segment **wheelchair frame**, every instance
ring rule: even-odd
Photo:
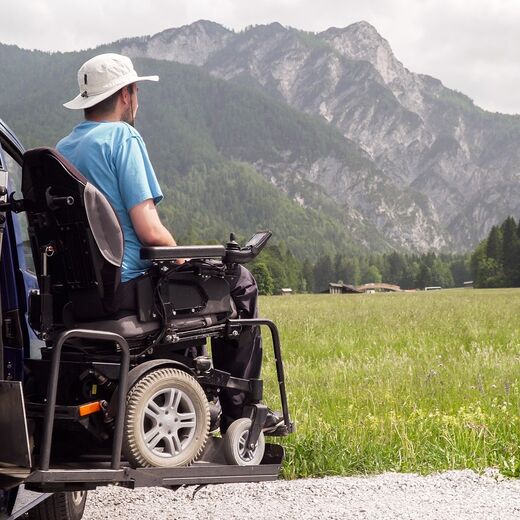
[[[16,426],[16,431],[0,433],[0,443],[14,435],[25,437],[28,451],[25,455],[25,462],[10,468],[0,468],[0,488],[11,487],[24,483],[27,489],[43,492],[68,491],[92,489],[99,485],[117,484],[132,488],[143,486],[178,486],[188,484],[201,484],[273,480],[277,478],[284,453],[283,447],[275,444],[267,444],[265,454],[261,464],[257,466],[232,466],[224,463],[219,447],[220,439],[210,437],[200,460],[187,467],[159,468],[132,468],[121,464],[121,450],[131,354],[129,344],[124,337],[116,333],[82,328],[64,329],[53,338],[50,374],[43,412],[42,436],[37,465],[32,464],[27,426],[27,414],[24,407],[16,411],[25,427]],[[118,376],[117,407],[109,468],[106,462],[51,464],[51,449],[55,419],[59,416],[74,415],[74,406],[57,405],[58,382],[62,363],[62,347],[70,339],[85,339],[93,341],[110,341],[119,347],[121,361]],[[239,327],[267,326],[271,332],[278,383],[286,434],[295,430],[289,415],[279,335],[276,325],[268,319],[240,319],[228,318],[225,322],[214,326],[186,331],[177,331],[175,341],[192,341],[221,336],[234,337]],[[199,382],[219,388],[231,388],[246,392],[252,396],[249,408],[252,424],[247,441],[247,445],[254,445],[258,439],[266,412],[266,407],[258,403],[262,397],[262,381],[236,378],[215,369],[208,370],[203,366],[194,374]],[[229,262],[247,261],[257,255],[256,245],[241,249],[231,242],[225,252]],[[21,398],[23,406],[22,385],[14,385],[9,381],[0,381],[0,405],[4,405],[14,397]],[[14,213],[25,210],[23,202],[10,196],[9,200],[0,200],[0,213]],[[197,250],[201,258],[215,250],[215,246],[195,246],[191,248],[176,248],[177,257],[183,257]],[[171,251],[164,251],[160,248],[148,248],[148,254],[154,255],[158,262],[171,260]],[[0,379],[4,379],[3,345],[0,341]],[[43,321],[48,323],[49,311],[43,301]],[[172,361],[168,359],[158,359],[151,362],[158,366]],[[9,444],[0,449],[0,463],[4,452],[10,449]],[[45,293],[45,279],[40,277],[41,289]],[[37,409],[33,417],[41,415]],[[187,371],[194,371],[186,365]]]
[[[38,469],[32,472],[25,480],[27,489],[49,492],[93,489],[99,485],[117,484],[132,488],[148,486],[176,486],[192,484],[205,484],[275,480],[278,476],[285,450],[279,445],[268,443],[262,464],[258,466],[232,466],[224,464],[218,452],[218,439],[210,438],[210,444],[201,460],[212,464],[199,465],[196,461],[192,466],[173,468],[121,468],[121,453],[124,413],[119,412],[125,410],[130,352],[127,341],[121,336],[112,333],[81,329],[72,329],[62,332],[53,347],[52,364],[44,416],[43,437]],[[64,342],[73,338],[113,341],[121,348],[120,375],[118,393],[118,408],[109,470],[105,467],[87,469],[50,467],[51,444],[56,408],[56,402],[61,353]],[[267,326],[271,331],[279,389],[285,426],[288,434],[294,431],[289,415],[279,334],[276,325],[269,319],[230,319],[224,327],[243,326]],[[261,430],[261,422],[253,420],[247,443],[255,445]],[[248,380],[230,378],[233,382],[232,387],[245,391]],[[200,333],[194,331],[196,335],[192,339],[200,338]],[[261,414],[257,414],[255,418],[260,419]]]

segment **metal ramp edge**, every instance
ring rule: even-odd
[[[237,466],[208,461],[199,461],[188,467],[164,468],[132,468],[128,466],[115,470],[96,464],[69,465],[58,467],[52,467],[48,470],[34,470],[25,480],[26,488],[34,491],[49,492],[71,491],[89,489],[94,489],[99,486],[114,485],[130,488],[158,486],[169,487],[177,487],[185,485],[194,485],[270,481],[277,480],[284,454],[283,446],[272,444],[267,444],[264,459],[260,465],[252,466]]]

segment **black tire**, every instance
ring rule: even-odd
[[[202,454],[208,437],[210,421],[209,405],[205,394],[199,383],[190,375],[180,370],[167,367],[154,370],[146,374],[133,386],[128,395],[123,440],[123,453],[133,467],[172,467],[190,465]]]
[[[87,496],[87,491],[81,491],[79,492],[65,492],[55,493],[50,497],[29,511],[27,518],[30,520],[81,520],[84,512]]]
[[[265,452],[265,438],[263,432],[261,432],[255,448],[252,450],[246,447],[246,442],[252,422],[250,418],[240,418],[231,424],[223,438],[224,450],[224,455],[227,463],[233,465],[247,466],[260,464]]]

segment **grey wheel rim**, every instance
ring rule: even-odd
[[[73,491],[71,494],[72,502],[77,506],[78,506],[82,503],[84,496],[86,492],[84,491]]]
[[[179,454],[191,443],[196,431],[196,414],[195,407],[190,397],[184,392],[177,388],[167,388],[159,391],[149,400],[144,411],[144,416],[142,422],[142,432],[147,448],[156,455],[162,457],[173,457]]]
[[[249,430],[245,430],[240,436],[238,443],[238,451],[240,458],[246,462],[250,462],[254,457],[258,442],[253,449],[247,447],[247,441],[249,434]]]

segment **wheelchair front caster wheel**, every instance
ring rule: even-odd
[[[180,370],[171,368],[160,368],[145,374],[131,389],[128,395],[123,440],[123,452],[132,467],[172,467],[190,465],[201,455],[208,437],[210,420],[209,405],[205,394],[199,383],[190,375]]]
[[[233,465],[247,466],[260,464],[264,455],[265,449],[265,438],[263,433],[261,432],[258,440],[254,448],[250,448],[246,444],[251,426],[251,419],[247,418],[241,418],[232,422],[223,438],[223,443],[224,455],[227,463]]]

